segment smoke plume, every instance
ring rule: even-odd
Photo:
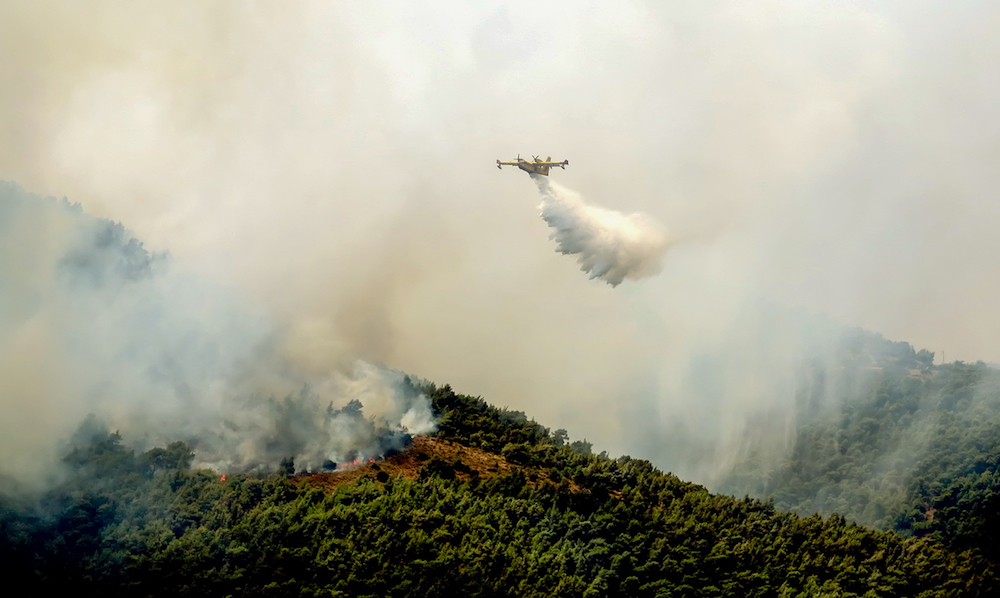
[[[404,449],[410,435],[431,432],[435,427],[428,399],[401,373],[358,360],[349,373],[332,373],[319,387],[305,387],[281,399],[255,394],[226,401],[225,409],[197,427],[193,443],[202,464],[224,471],[268,470],[281,460],[292,457],[299,470],[313,471],[335,465],[383,457],[387,452]]]
[[[568,255],[577,255],[581,270],[589,274],[591,279],[600,278],[615,288],[626,279],[639,279],[658,274],[662,269],[662,259],[670,243],[661,226],[644,214],[636,213],[628,214],[589,205],[577,194],[550,181],[548,177],[532,174],[542,197],[539,207],[543,220],[553,229],[549,238],[557,243],[557,252]]]
[[[123,225],[87,215],[74,203],[29,194],[14,184],[0,182],[0,419],[0,451],[4,456],[0,479],[40,482],[32,473],[49,470],[56,458],[56,439],[65,438],[89,413],[141,449],[181,439],[190,443],[200,464],[226,470],[271,470],[287,457],[306,470],[380,455],[403,446],[408,435],[430,432],[434,427],[429,401],[403,374],[359,360],[346,369],[305,375],[280,354],[282,330],[228,291],[196,277],[173,272],[169,254],[150,252]]]
[[[52,268],[67,251],[63,216],[13,228],[0,214],[0,247],[17,268],[0,272],[0,461],[31,470],[41,439],[61,436],[97,404],[183,413],[180,401],[208,403],[215,414],[244,417],[220,397],[294,397],[308,381],[318,409],[345,407],[351,395],[325,395],[323,382],[333,370],[351,378],[355,357],[442,382],[593,441],[597,448],[652,459],[658,466],[704,484],[752,440],[780,445],[795,416],[803,356],[834,354],[835,335],[827,329],[805,331],[787,311],[817,313],[958,359],[1000,362],[1000,297],[997,141],[1000,137],[1000,3],[915,1],[829,2],[537,2],[529,12],[500,2],[263,2],[0,1],[0,177],[38,193],[69,197],[94,215],[122,222],[149,246],[171,250],[171,259],[151,258],[156,275],[132,282],[114,266],[108,287],[68,290],[66,268],[56,289]],[[673,245],[660,275],[612,289],[581,276],[547,239],[535,214],[513,201],[524,178],[497,172],[494,160],[528,147],[573,161],[556,180],[619,212],[641,212],[668,226]],[[102,386],[100,363],[123,366]]]

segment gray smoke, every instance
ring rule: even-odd
[[[538,3],[528,12],[503,3],[212,3],[182,0],[165,3],[35,0],[0,3],[0,176],[40,192],[69,195],[92,214],[122,221],[148,244],[172,250],[169,273],[129,287],[184,286],[178,270],[200,273],[186,293],[242,307],[237,328],[194,299],[187,302],[203,338],[242,338],[231,361],[239,373],[209,379],[258,378],[255,387],[280,400],[334,369],[349,373],[355,356],[425,376],[588,438],[600,449],[651,459],[660,467],[704,483],[768,421],[783,430],[794,415],[801,360],[832,345],[831,332],[799,333],[793,319],[758,308],[778,304],[870,329],[956,359],[1000,361],[1000,295],[996,141],[1000,136],[999,4],[982,2],[694,2]],[[539,231],[537,216],[513,200],[524,177],[495,170],[494,159],[531,146],[573,163],[553,178],[620,212],[642,212],[669,226],[672,246],[661,275],[612,289],[581,276]],[[93,374],[42,369],[59,334],[37,320],[12,333],[5,315],[0,380],[5,398],[21,380],[17,425],[4,425],[0,445],[6,464],[31,460],[22,450],[80,408],[46,399],[78,391],[64,382]],[[4,291],[3,312],[17,318],[33,309],[33,298]],[[27,289],[39,272],[26,263],[16,283]],[[239,302],[209,289],[205,281],[238,291]],[[255,339],[266,362],[292,365],[255,368]],[[16,246],[4,255],[29,260]],[[179,360],[197,374],[195,359]]]
[[[264,315],[254,311],[229,292],[203,280],[172,271],[168,254],[151,252],[120,224],[89,216],[68,201],[31,195],[12,183],[0,182],[0,447],[2,475],[31,483],[34,472],[48,471],[56,458],[56,440],[63,438],[90,413],[140,448],[182,439],[191,443],[201,464],[227,470],[269,469],[290,456],[301,466],[315,470],[326,462],[376,457],[402,445],[407,435],[428,432],[434,428],[429,402],[404,375],[360,360],[344,370],[303,375],[280,351],[283,333]]]
[[[577,256],[582,270],[590,275],[591,279],[600,278],[615,288],[626,279],[640,279],[658,274],[662,269],[662,260],[670,244],[664,229],[647,216],[639,213],[626,214],[586,204],[579,195],[552,182],[545,176],[531,175],[538,187],[543,200],[539,206],[543,220],[553,229],[549,237],[556,242],[558,253]]]
[[[436,428],[428,399],[402,374],[358,360],[349,373],[334,373],[318,387],[306,387],[281,399],[255,394],[229,401],[225,413],[214,413],[212,421],[202,423],[195,441],[201,464],[221,471],[270,469],[281,459],[292,457],[300,470],[314,471],[326,466],[380,458],[388,452],[404,448],[410,435],[428,433]]]

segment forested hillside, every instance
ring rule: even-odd
[[[496,409],[480,399],[457,395],[447,388],[428,388],[441,429],[435,439],[421,439],[402,452],[342,473],[295,475],[292,462],[268,477],[189,469],[193,454],[183,442],[137,454],[125,447],[119,435],[91,428],[64,460],[74,476],[39,500],[4,499],[0,524],[0,560],[7,583],[21,583],[29,595],[111,595],[134,596],[221,595],[421,596],[988,596],[997,590],[994,567],[972,552],[953,552],[931,538],[910,539],[853,525],[841,517],[800,517],[755,500],[727,498],[660,472],[647,461],[592,455],[586,442],[569,443],[565,431],[551,432],[520,413]]]
[[[1000,486],[1000,371],[990,365],[958,363],[933,366],[926,352],[916,353],[906,343],[867,342],[854,360],[843,359],[838,375],[852,381],[854,394],[846,394],[835,407],[802,422],[787,460],[776,464],[756,460],[753,455],[737,466],[723,489],[731,494],[773,498],[776,507],[807,515],[836,513],[863,524],[917,536],[934,535],[955,548],[977,547],[995,560],[1000,554],[991,540],[999,530],[997,490]]]

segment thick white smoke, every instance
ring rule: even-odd
[[[315,469],[327,463],[375,457],[402,446],[408,434],[427,433],[435,428],[428,399],[401,373],[360,361],[342,371],[301,373],[294,360],[282,355],[283,332],[232,294],[202,279],[172,271],[170,255],[151,253],[121,225],[84,214],[78,205],[26,193],[18,186],[0,181],[0,457],[0,491],[14,480],[39,483],[38,473],[48,471],[58,456],[56,445],[90,414],[140,449],[179,440],[188,441],[201,464],[229,470],[267,470],[290,456],[300,468]]]
[[[625,279],[639,279],[655,275],[661,271],[663,257],[670,244],[663,227],[645,215],[640,213],[624,214],[613,210],[587,205],[578,194],[552,182],[546,176],[532,175],[543,198],[539,207],[543,219],[553,230],[549,237],[557,243],[557,251],[563,254],[576,255],[583,271],[590,274],[590,279],[599,278],[616,288]]]
[[[270,469],[280,460],[291,457],[299,470],[313,471],[336,464],[381,457],[390,451],[404,448],[409,435],[427,433],[436,429],[429,401],[404,374],[358,360],[349,373],[334,372],[316,386],[305,387],[280,399],[253,394],[228,400],[223,411],[210,414],[210,418],[193,427],[195,434],[193,441],[201,464],[223,471]]]

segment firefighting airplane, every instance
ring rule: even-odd
[[[515,161],[504,162],[498,159],[497,164],[498,169],[502,169],[502,166],[516,166],[529,174],[548,175],[550,168],[559,166],[564,169],[569,163],[567,159],[561,162],[555,162],[551,161],[551,157],[547,157],[544,161],[539,159],[537,156],[533,156],[533,161],[521,159],[519,155]]]

